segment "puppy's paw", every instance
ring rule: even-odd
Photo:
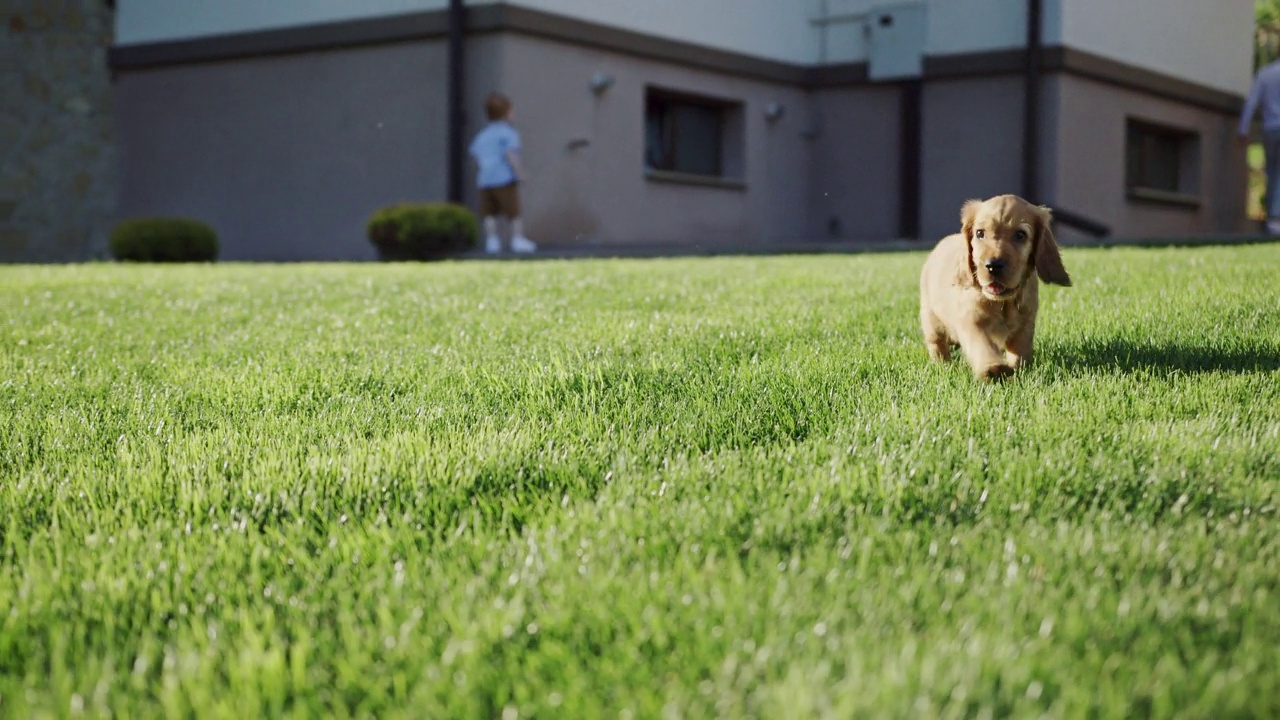
[[[1005,363],[996,363],[980,370],[977,374],[979,380],[988,381],[999,381],[1009,377],[1015,372],[1015,368]]]
[[[1032,358],[1031,354],[1019,354],[1008,350],[1004,355],[1004,362],[1016,370],[1022,370],[1031,366],[1032,362]]]
[[[951,349],[948,344],[940,343],[928,344],[927,348],[930,359],[935,362],[946,362],[950,360],[951,356]]]

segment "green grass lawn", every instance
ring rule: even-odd
[[[917,329],[917,278],[923,255],[390,265],[0,268],[0,716],[359,716],[435,718],[982,717],[1280,717],[1280,244],[1229,248],[1063,251],[1077,286],[1043,291],[1036,366],[1006,384],[975,384],[965,364],[929,365]]]
[[[1264,206],[1266,184],[1265,165],[1265,153],[1261,143],[1255,143],[1248,146],[1246,153],[1246,160],[1248,167],[1248,181],[1246,213],[1250,219],[1257,221],[1266,220],[1266,213]]]

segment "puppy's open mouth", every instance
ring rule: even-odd
[[[992,297],[999,298],[1004,297],[1012,293],[1012,289],[997,282],[991,282],[983,287],[984,293]]]

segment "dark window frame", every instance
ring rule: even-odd
[[[742,145],[741,129],[744,113],[744,102],[654,86],[646,86],[644,100],[644,168],[649,179],[662,181],[736,188],[744,187],[741,175],[742,157],[746,147],[733,147],[734,143]],[[678,154],[680,127],[678,119],[681,108],[698,112],[714,112],[716,116],[714,155],[711,172],[681,164]],[[655,147],[652,137],[655,125],[659,127],[660,139]]]
[[[1201,136],[1198,131],[1133,117],[1127,117],[1125,131],[1125,184],[1127,197],[1132,201],[1147,202],[1194,208],[1200,207]]]

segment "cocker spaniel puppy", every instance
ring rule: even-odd
[[[1051,229],[1051,210],[1034,205],[1014,195],[1002,195],[986,200],[968,200],[961,210],[962,232],[943,238],[926,260],[920,280],[921,298],[920,318],[926,347],[932,359],[943,362],[950,358],[953,346],[958,344],[978,380],[1002,379],[1030,362],[1038,305],[1038,279],[1067,287],[1071,284]]]

